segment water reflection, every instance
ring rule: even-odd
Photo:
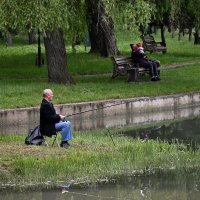
[[[131,177],[122,177],[116,180],[107,183],[95,184],[89,187],[73,187],[62,189],[64,188],[48,189],[40,189],[25,191],[21,190],[13,191],[4,191],[0,192],[1,200],[10,200],[14,199],[27,200],[27,199],[32,200],[90,200],[102,199],[129,200],[140,200],[144,199],[155,200],[195,200],[199,200],[200,191],[200,187],[199,172],[184,176],[175,174],[176,173],[165,173],[154,175],[149,176]]]
[[[164,140],[170,142],[175,142],[176,140],[180,142],[183,142],[191,146],[197,146],[200,142],[200,118],[194,118],[192,119],[188,119],[169,123],[165,123],[161,125],[160,124],[156,126],[154,125],[147,128],[140,128],[132,130],[130,128],[128,131],[124,131],[123,134],[133,137],[139,138],[142,139],[157,139]]]

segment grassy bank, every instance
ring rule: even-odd
[[[166,142],[162,142],[150,140],[145,142],[143,140],[127,138],[127,137],[115,135],[113,138],[115,146],[107,135],[100,131],[91,133],[92,132],[75,133],[73,141],[69,149],[64,149],[56,147],[34,146],[27,146],[23,144],[24,140],[24,136],[14,135],[6,136],[0,135],[0,180],[4,182],[10,182],[19,184],[42,183],[50,180],[53,181],[57,181],[62,180],[70,183],[77,182],[88,182],[107,177],[111,177],[121,175],[125,175],[149,173],[153,173],[159,170],[180,170],[187,172],[197,168],[199,166],[200,158],[200,151],[192,152],[194,151],[189,150],[182,144],[174,144],[170,145]]]
[[[41,99],[41,94],[44,88],[52,88],[55,94],[54,104],[88,101],[101,99],[102,100],[107,99],[133,97],[162,95],[187,92],[192,91],[199,91],[200,79],[199,77],[200,69],[198,65],[193,65],[182,68],[161,71],[161,75],[162,81],[154,83],[150,82],[148,77],[138,84],[129,84],[125,83],[126,77],[118,77],[113,80],[110,79],[113,67],[110,58],[103,58],[96,55],[89,54],[85,51],[83,46],[77,46],[77,54],[71,53],[71,49],[67,46],[69,72],[74,75],[73,76],[76,82],[76,85],[71,86],[48,84],[47,79],[47,66],[39,68],[35,66],[35,61],[37,50],[37,45],[28,45],[26,41],[20,36],[14,36],[14,46],[10,48],[5,47],[5,45],[1,40],[0,45],[0,109],[7,108],[15,108],[33,106],[39,106]],[[173,39],[167,34],[167,41],[168,53],[166,54],[159,53],[149,54],[150,57],[160,60],[162,65],[167,65],[188,62],[196,62],[200,61],[200,49],[198,45],[195,46],[192,42],[188,42],[188,38],[186,36],[182,41],[178,41],[177,37]],[[130,49],[129,44],[140,41],[139,37],[133,34],[128,33],[118,34],[118,45],[119,49],[124,56],[130,55]],[[81,76],[84,74],[97,74],[93,76]],[[155,35],[158,42],[160,39],[159,35]],[[107,75],[99,75],[103,73],[111,73]],[[44,53],[44,47],[42,46],[43,55]]]

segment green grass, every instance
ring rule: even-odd
[[[0,109],[7,108],[17,108],[22,107],[37,106],[40,104],[42,91],[46,88],[50,88],[55,92],[54,101],[55,104],[109,99],[159,95],[163,95],[193,91],[199,91],[200,80],[199,75],[200,69],[197,64],[182,68],[161,71],[161,75],[162,81],[154,83],[148,81],[149,77],[143,78],[139,84],[129,84],[125,83],[126,77],[118,77],[111,81],[112,68],[113,68],[110,58],[104,58],[93,54],[89,54],[85,51],[83,46],[77,46],[77,54],[72,53],[71,48],[67,46],[68,60],[68,65],[70,73],[72,74],[77,84],[71,86],[63,85],[49,84],[47,78],[47,67],[46,65],[40,68],[35,66],[35,62],[37,51],[37,45],[28,45],[23,36],[14,36],[14,46],[9,48],[6,47],[3,41],[0,42]],[[196,62],[200,61],[200,50],[199,46],[187,41],[189,39],[185,37],[182,41],[178,41],[177,37],[172,40],[168,33],[167,36],[168,54],[157,53],[147,54],[152,58],[160,60],[162,65],[168,65],[177,63],[192,62]],[[136,34],[126,33],[122,33],[118,35],[118,47],[122,54],[126,56],[130,55],[130,49],[129,44],[141,41]],[[93,76],[81,76],[84,74],[93,74]],[[157,41],[159,41],[159,36],[156,34]],[[42,46],[43,56],[44,54],[44,46]],[[109,73],[106,75],[103,73]]]
[[[92,76],[88,77],[76,76],[75,75],[76,85],[71,86],[51,84],[48,84],[46,80],[17,80],[1,80],[0,83],[1,92],[0,95],[0,108],[16,108],[30,106],[39,106],[41,99],[41,94],[44,88],[52,88],[55,94],[54,97],[54,104],[98,100],[115,99],[127,97],[138,97],[151,96],[172,94],[186,92],[195,91],[199,91],[200,85],[200,79],[198,75],[200,73],[200,69],[198,65],[196,65],[187,67],[162,71],[161,81],[156,83],[148,81],[148,77],[142,82],[135,84],[136,83],[129,84],[125,82],[124,77],[120,77],[113,80],[108,76]]]
[[[125,175],[132,175],[148,173],[154,173],[161,170],[167,171],[172,169],[185,171],[189,171],[199,165],[200,158],[200,154],[199,150],[194,153],[190,150],[187,150],[186,146],[182,144],[175,144],[170,145],[166,142],[161,142],[150,140],[145,142],[141,140],[115,135],[112,137],[116,145],[114,146],[110,138],[100,131],[92,132],[75,133],[73,141],[70,148],[64,149],[56,147],[34,146],[27,146],[23,144],[24,140],[24,135],[12,135],[0,136],[0,173],[1,181],[22,184],[32,183],[37,184],[43,183],[49,180],[54,181],[62,180],[68,182],[88,182],[107,177],[109,178],[114,176]]]

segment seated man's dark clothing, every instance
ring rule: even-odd
[[[158,66],[159,68],[159,62],[154,62],[153,60],[149,60],[145,54],[143,53],[138,52],[140,51],[132,51],[131,56],[135,63],[138,63],[140,67],[146,68],[150,70],[150,74],[152,77],[152,81],[156,80],[160,80],[158,76],[159,76],[159,74],[157,68]]]
[[[56,134],[55,123],[58,123],[60,121],[60,117],[56,112],[52,103],[47,101],[48,100],[43,99],[41,104],[40,111],[40,130],[42,134],[43,135],[50,136]]]

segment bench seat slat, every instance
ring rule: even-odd
[[[137,81],[138,76],[141,74],[150,74],[150,70],[145,68],[138,67],[136,63],[135,64],[131,57],[111,57],[111,59],[114,65],[113,69],[113,73],[112,78],[116,78],[115,77],[120,75],[122,76],[127,75],[125,76],[130,77],[133,69],[133,73],[137,73],[135,76],[134,81]]]
[[[134,65],[134,62],[132,61],[126,60],[128,61],[124,60],[119,61],[115,62],[117,64],[129,63],[133,63]]]

